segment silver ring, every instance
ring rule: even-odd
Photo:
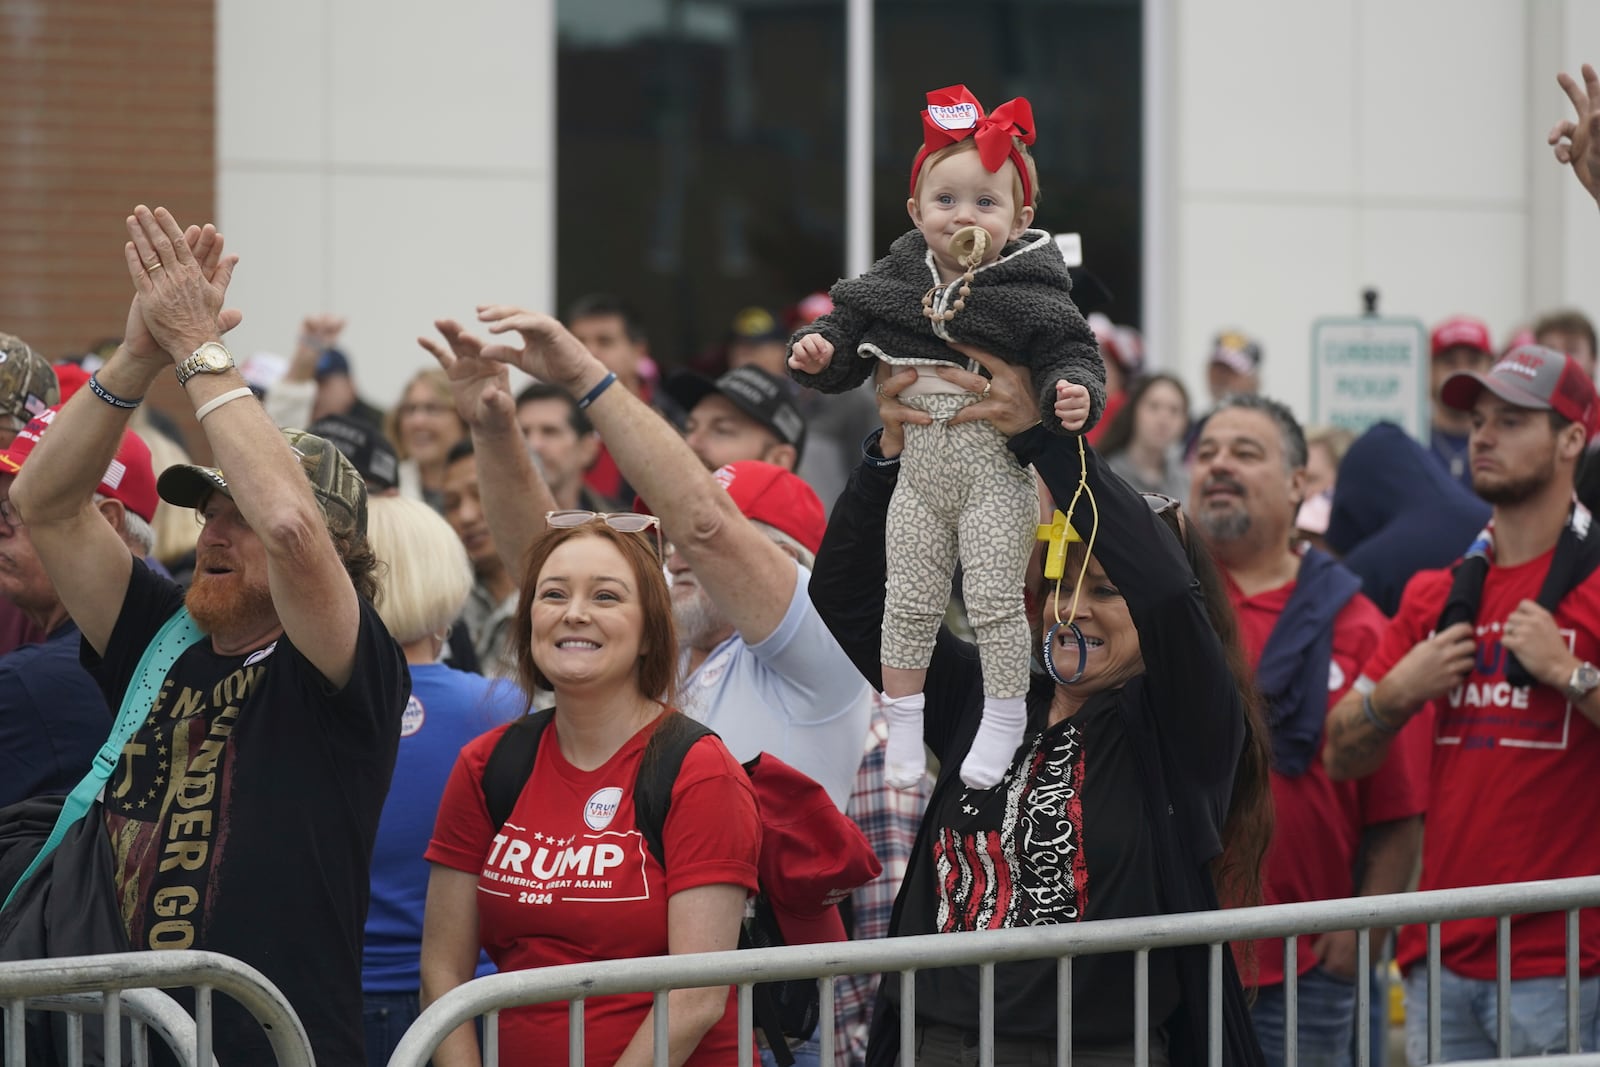
[[[883,383],[878,383],[875,387],[876,394],[881,397],[886,396],[885,387]]]
[[[143,265],[147,273],[158,269],[163,269],[163,265],[158,259],[152,263],[146,261]]]
[[[986,380],[984,388],[980,395],[980,399],[985,399],[989,397],[992,387],[992,380]]]

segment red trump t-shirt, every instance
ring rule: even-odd
[[[1600,788],[1600,731],[1556,688],[1543,685],[1512,686],[1505,677],[1506,652],[1500,640],[1505,623],[1520,602],[1537,598],[1554,551],[1521,565],[1489,568],[1476,621],[1476,658],[1466,679],[1406,725],[1400,738],[1418,737],[1431,744],[1430,790],[1420,889],[1428,890],[1600,874]],[[1408,584],[1397,614],[1363,674],[1379,681],[1410,649],[1433,632],[1452,583],[1449,570],[1421,572]],[[1511,922],[1512,978],[1556,976],[1564,973],[1565,916],[1558,914],[1514,916]],[[1496,920],[1485,918],[1444,923],[1440,932],[1444,965],[1461,976],[1486,980],[1495,978]],[[1562,641],[1579,659],[1600,663],[1600,571],[1569,592],[1553,614]],[[1586,976],[1600,973],[1600,913],[1588,908],[1580,915],[1581,973]],[[1426,955],[1426,927],[1414,926],[1402,930],[1396,958],[1406,968]]]

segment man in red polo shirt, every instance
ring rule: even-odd
[[[1267,710],[1273,751],[1271,782],[1278,825],[1262,871],[1266,903],[1283,903],[1402,891],[1409,880],[1420,841],[1426,748],[1397,753],[1361,782],[1333,782],[1323,769],[1320,753],[1327,710],[1346,690],[1378,641],[1386,620],[1360,591],[1360,580],[1324,553],[1291,541],[1304,486],[1307,449],[1302,429],[1284,405],[1256,394],[1224,398],[1201,430],[1195,453],[1189,511],[1227,575],[1230,595]],[[1355,931],[1299,938],[1295,970],[1298,976],[1298,1062],[1306,1067],[1343,1067],[1348,1064],[1354,1015],[1357,948]],[[1251,1013],[1269,1065],[1285,1060],[1284,1006],[1285,956],[1282,940],[1267,940],[1253,945],[1257,997]],[[1358,852],[1365,857],[1359,886],[1354,874]],[[1249,983],[1252,969],[1247,959],[1240,970]]]
[[[1331,712],[1324,760],[1335,778],[1367,774],[1393,747],[1421,740],[1432,749],[1421,889],[1434,889],[1593,875],[1600,871],[1600,790],[1600,669],[1600,537],[1587,510],[1573,499],[1574,473],[1600,409],[1592,382],[1574,359],[1547,348],[1527,344],[1513,350],[1487,374],[1460,373],[1443,383],[1441,401],[1471,415],[1470,455],[1474,491],[1493,506],[1492,521],[1454,569],[1422,571],[1408,584],[1398,611],[1354,689]],[[1565,1051],[1565,917],[1559,913],[1511,918],[1511,1055]],[[1497,1054],[1495,918],[1444,923],[1441,1025],[1445,1060],[1492,1058]],[[1425,1058],[1428,1017],[1424,927],[1403,930],[1397,955],[1406,977],[1408,1045],[1413,1063]],[[1596,1003],[1600,998],[1600,911],[1580,912],[1581,1036],[1584,1051],[1596,1049]]]

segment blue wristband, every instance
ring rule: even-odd
[[[108,391],[98,382],[97,374],[92,374],[88,380],[88,384],[93,394],[106,403],[116,408],[124,410],[135,410],[142,404],[143,397],[136,400],[127,400]]]
[[[586,409],[607,389],[618,381],[615,372],[608,372],[605,377],[580,399],[576,403],[580,410]]]

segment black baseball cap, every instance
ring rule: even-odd
[[[805,420],[790,397],[788,383],[753,365],[746,365],[727,372],[714,380],[697,372],[681,371],[670,376],[663,387],[666,394],[688,414],[708,395],[717,394],[723,396],[742,412],[773,432],[781,442],[794,446],[798,457],[803,450],[806,433]]]
[[[399,460],[396,451],[383,434],[369,422],[344,414],[333,414],[322,417],[312,424],[310,432],[327,440],[349,459],[370,489],[382,492],[397,488]]]

